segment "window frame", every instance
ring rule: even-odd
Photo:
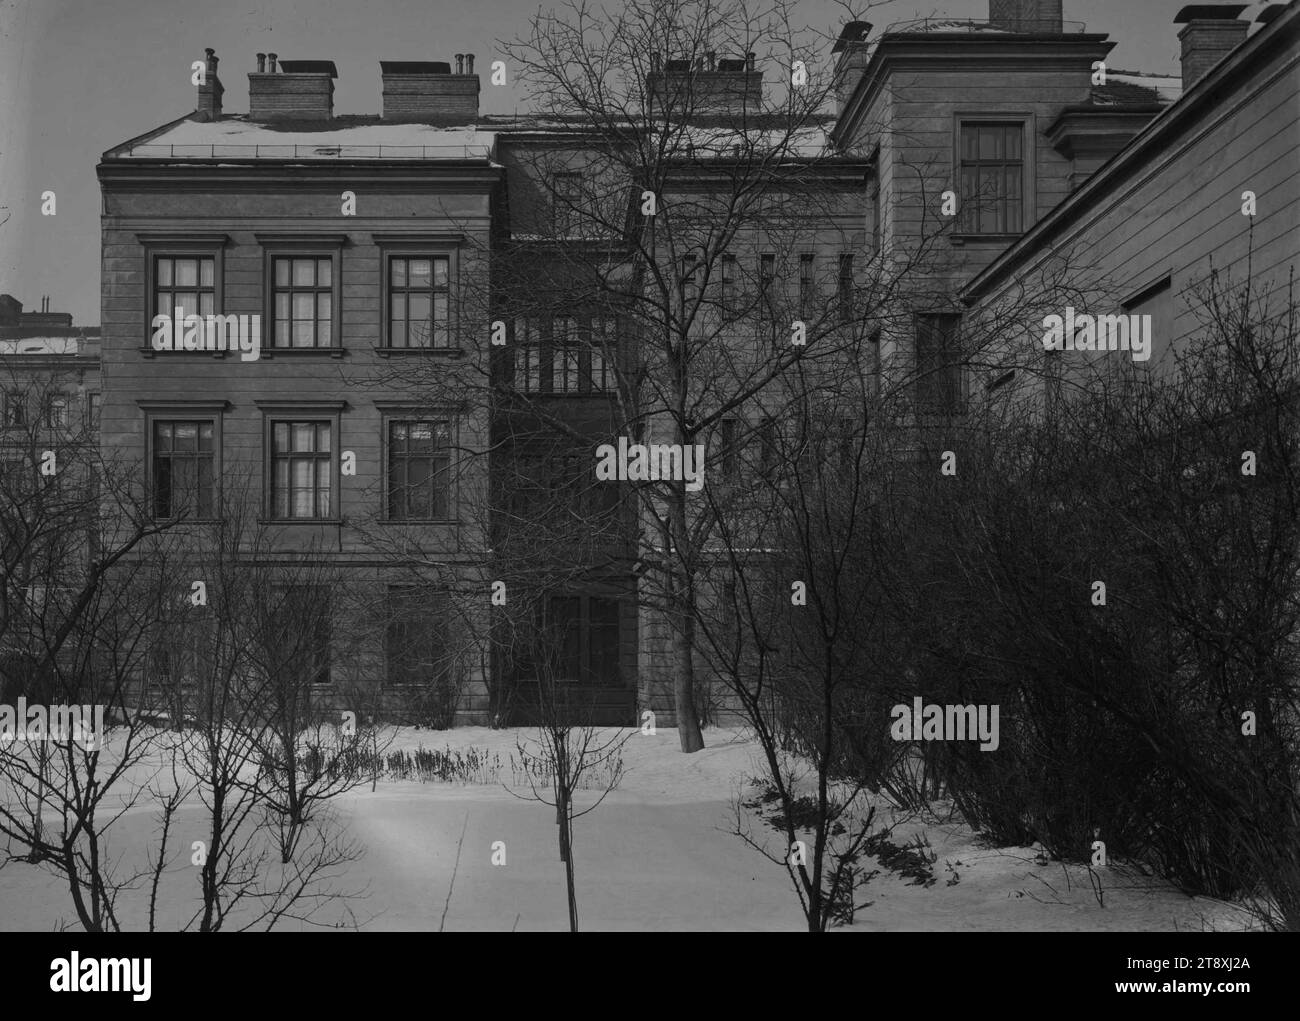
[[[551,604],[560,600],[576,600],[578,604],[578,648],[579,668],[577,677],[554,676],[549,679],[552,684],[614,691],[625,687],[627,681],[622,661],[625,650],[623,646],[622,600],[612,594],[577,592],[566,590],[557,590],[542,593],[534,619],[538,633],[550,640],[554,616]],[[595,677],[593,650],[596,646],[594,639],[596,628],[592,611],[593,603],[609,604],[613,610],[614,653],[615,675],[606,681]],[[542,680],[536,659],[546,655],[549,650],[538,648],[535,656],[530,655],[531,674],[525,673],[516,664],[514,684],[540,684]]]
[[[213,474],[212,515],[207,517],[192,516],[185,519],[185,523],[215,522],[221,520],[223,466],[223,421],[230,404],[226,401],[193,401],[189,402],[137,400],[137,406],[143,414],[144,438],[145,481],[150,520],[159,521],[175,520],[175,515],[160,518],[155,515],[157,482],[154,465],[155,451],[154,446],[155,424],[164,421],[210,421],[213,427]]]
[[[936,373],[928,377],[929,382],[922,378],[921,351],[922,330],[931,331],[936,324],[953,323],[952,331],[943,331],[943,336],[954,340],[957,355],[962,355],[961,333],[963,322],[962,314],[949,311],[913,312],[914,361],[915,365],[915,402],[917,411],[925,416],[953,417],[965,414],[969,403],[969,374],[960,357],[954,365],[943,366],[945,371],[951,371],[956,378],[954,407],[947,407],[937,401],[922,400],[922,386],[936,386],[941,377]]]
[[[225,315],[224,284],[225,280],[224,265],[225,250],[231,239],[226,233],[137,233],[136,238],[142,250],[144,265],[144,278],[142,337],[140,352],[148,358],[164,355],[204,354],[211,357],[222,358],[227,354],[225,350],[196,352],[158,351],[152,347],[154,309],[157,302],[157,259],[161,257],[174,258],[214,258],[213,315]]]
[[[460,254],[465,238],[463,234],[373,234],[372,238],[378,249],[380,264],[380,298],[382,303],[379,342],[374,349],[383,357],[398,355],[462,357],[466,354],[460,343],[458,306],[459,294]],[[427,346],[392,346],[392,327],[391,260],[396,257],[411,258],[448,259],[447,288],[447,343],[441,347],[432,343]]]
[[[347,234],[284,235],[259,233],[254,235],[263,250],[263,334],[261,348],[262,357],[291,356],[343,357],[346,352],[341,334],[342,278],[342,251],[347,241]],[[305,347],[280,346],[276,344],[277,334],[275,265],[277,260],[285,258],[329,259],[331,263],[331,290],[330,344]],[[312,292],[320,293],[323,288],[313,287]],[[292,271],[289,291],[293,292]]]
[[[953,113],[951,150],[952,164],[951,180],[959,202],[951,236],[961,241],[982,241],[1003,242],[1021,237],[1033,227],[1036,221],[1037,182],[1036,151],[1036,116],[1032,111],[1018,110],[958,110]],[[963,128],[969,126],[1018,126],[1020,130],[1021,173],[1020,218],[1019,231],[985,232],[974,229],[964,220],[966,203],[962,182],[964,161],[962,143]]]
[[[409,692],[424,690],[454,677],[456,666],[448,617],[439,617],[438,610],[450,611],[450,592],[447,588],[431,583],[407,582],[389,582],[385,584],[383,644],[384,670],[381,689]],[[393,628],[398,623],[395,611],[394,596],[400,592],[412,597],[411,606],[427,605],[433,608],[428,615],[412,613],[405,624],[418,624],[431,617],[441,626],[429,630],[439,638],[445,661],[442,667],[443,676],[432,676],[423,681],[394,681]]]
[[[285,525],[338,525],[342,523],[342,498],[341,475],[342,436],[341,426],[342,414],[347,406],[345,401],[295,401],[289,400],[273,401],[255,400],[262,413],[262,523]],[[329,455],[330,491],[333,497],[331,515],[324,517],[277,517],[276,512],[274,427],[277,423],[309,422],[328,421],[331,430]]]
[[[457,442],[457,421],[455,415],[445,411],[391,409],[381,413],[382,482],[383,520],[388,523],[401,525],[431,523],[441,524],[454,523],[457,519],[456,493],[454,470],[456,462],[455,453]],[[446,516],[440,517],[394,516],[393,512],[391,487],[392,427],[397,424],[413,422],[443,423],[446,428]]]

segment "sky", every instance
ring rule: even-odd
[[[72,312],[78,326],[100,323],[99,266],[100,195],[94,167],[105,150],[193,111],[196,101],[190,66],[209,46],[217,52],[226,113],[247,111],[247,72],[255,70],[256,52],[277,52],[282,59],[333,59],[339,70],[334,103],[337,114],[378,113],[380,106],[379,60],[452,60],[454,52],[474,52],[482,81],[481,112],[509,114],[526,102],[511,85],[492,87],[486,72],[498,54],[497,41],[524,34],[538,0],[0,0],[0,292],[15,295],[28,310],[38,309],[42,295],[51,295],[51,310]],[[1108,32],[1117,44],[1110,57],[1111,68],[1177,74],[1179,47],[1174,17],[1185,0],[1065,0],[1065,19],[1087,23],[1088,32]],[[878,27],[919,17],[987,18],[989,0],[877,0],[865,18]],[[801,23],[836,33],[846,19],[844,0],[799,0]],[[55,216],[41,215],[41,195],[56,192]]]

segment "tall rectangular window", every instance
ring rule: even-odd
[[[405,585],[388,587],[385,638],[385,652],[388,684],[400,686],[426,686],[445,680],[450,668],[447,626],[449,614],[447,593],[432,586]]]
[[[850,322],[853,318],[855,291],[854,268],[854,254],[840,254],[838,262],[837,297],[837,309],[839,317],[842,322]]]
[[[579,342],[576,319],[569,317],[554,317],[551,321],[551,379],[552,391],[558,393],[576,393],[579,389],[579,371],[582,351]]]
[[[166,420],[153,420],[151,462],[154,518],[161,519],[185,516],[195,518],[211,518],[214,509],[216,455],[214,439],[214,427],[212,421]]]
[[[814,255],[810,253],[801,253],[799,259],[799,304],[801,316],[808,317],[813,314],[815,293],[814,264]]]
[[[557,594],[544,599],[544,610],[538,617],[536,647],[528,651],[520,665],[521,679],[548,679],[553,681],[615,687],[620,681],[619,604],[615,599]]]
[[[723,479],[733,480],[737,477],[739,452],[737,446],[739,439],[739,421],[735,418],[725,418],[720,421],[721,467]]]
[[[274,595],[277,600],[270,614],[268,633],[273,646],[270,652],[279,662],[279,670],[313,685],[331,684],[331,590],[327,585],[291,585],[275,588]]]
[[[331,459],[331,422],[319,420],[303,421],[277,421],[272,424],[272,504],[274,517],[278,519],[322,519],[331,517],[332,464]]]
[[[554,194],[554,203],[553,208],[555,233],[558,238],[570,237],[578,230],[581,224],[583,208],[582,201],[583,179],[581,173],[571,172],[562,172],[555,175],[553,180]]]
[[[590,320],[590,389],[594,392],[615,392],[617,388],[616,361],[617,357],[617,320],[615,316],[595,315]]]
[[[720,316],[723,322],[728,322],[736,317],[738,310],[738,266],[736,256],[724,253],[721,257],[720,268],[719,296]]]
[[[1025,163],[1022,150],[1023,124],[1019,122],[991,122],[987,123],[961,123],[960,128],[960,158],[959,165],[961,186],[959,224],[962,232],[972,234],[1019,234],[1022,230]]]
[[[282,348],[309,348],[330,347],[333,343],[334,297],[333,258],[326,256],[294,255],[274,257],[272,271],[275,326],[273,345]]]
[[[46,429],[53,430],[62,428],[68,424],[67,410],[68,406],[68,398],[66,394],[60,393],[52,393],[45,395],[43,402],[43,424]]]
[[[516,318],[514,324],[514,348],[515,354],[514,377],[514,386],[517,390],[533,393],[539,392],[541,388],[541,338],[537,320],[521,316]]]
[[[448,256],[424,255],[389,255],[388,260],[389,346],[396,348],[447,348],[449,343],[450,260]]]
[[[938,414],[959,414],[963,407],[962,365],[959,338],[960,315],[952,314],[927,314],[916,317],[916,332],[917,402],[922,411]]]
[[[388,423],[388,517],[392,520],[444,520],[449,517],[450,497],[450,425],[447,421],[423,420],[399,420]]]
[[[878,178],[873,184],[871,192],[872,218],[871,235],[873,252],[879,252],[881,247],[885,209],[882,199],[883,195]],[[877,160],[879,155],[877,150]]]
[[[154,260],[154,313],[174,317],[178,307],[182,316],[216,314],[216,260],[214,256],[155,255]]]
[[[28,424],[27,395],[23,390],[10,390],[3,394],[4,425],[8,427],[24,427]]]

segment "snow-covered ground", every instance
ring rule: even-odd
[[[660,728],[655,736],[634,733],[622,750],[627,774],[603,804],[574,824],[580,925],[587,930],[795,930],[803,928],[797,900],[784,872],[734,835],[736,795],[754,796],[748,780],[759,773],[756,745],[737,731],[709,730],[703,752],[682,755],[675,730]],[[558,859],[554,809],[516,797],[528,787],[514,784],[507,765],[496,785],[380,780],[374,793],[367,783],[336,802],[338,820],[364,852],[328,884],[337,891],[366,892],[346,904],[363,930],[437,930],[446,908],[445,930],[560,930],[567,927],[563,866]],[[883,871],[864,893],[873,905],[857,915],[856,930],[1149,930],[1242,928],[1246,920],[1231,904],[1191,897],[1127,871],[1104,870],[1104,907],[1099,906],[1084,868],[1035,864],[1033,849],[989,848],[959,822],[932,820],[901,825],[892,840],[901,845],[923,830],[935,854],[934,885],[924,889]],[[42,930],[77,925],[66,890],[57,879],[32,865],[12,861],[0,868],[0,930]],[[159,928],[176,928],[194,907],[196,870],[189,864],[191,841],[203,839],[202,810],[198,805],[181,810],[176,826],[174,856],[162,886]],[[524,731],[467,728],[438,732],[405,730],[390,734],[390,749],[482,750],[506,763]],[[151,808],[141,805],[114,824],[112,848],[123,870],[144,863],[157,826]],[[147,891],[123,894],[125,928],[143,927]],[[328,901],[315,919],[322,924],[346,924],[344,901]],[[767,834],[774,852],[780,847],[777,833],[751,817],[755,837]],[[495,842],[504,842],[505,865],[492,864]]]

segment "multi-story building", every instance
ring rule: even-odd
[[[868,346],[881,377],[911,384],[924,423],[950,428],[970,399],[969,342],[960,333],[964,302],[1005,283],[1067,222],[1084,222],[1110,186],[1143,167],[1164,124],[1194,129],[1245,30],[1188,7],[1183,81],[1106,67],[1113,40],[1064,19],[1061,0],[991,0],[985,22],[913,21],[884,29],[851,22],[835,44],[835,109],[807,119],[781,166],[798,168],[758,218],[721,240],[653,226],[636,211],[648,191],[615,149],[638,144],[636,132],[579,118],[480,116],[472,55],[447,62],[383,62],[383,112],[370,118],[333,115],[334,64],[258,55],[247,114],[226,114],[213,52],[195,112],[106,152],[98,170],[103,192],[103,446],[139,455],[156,516],[200,523],[242,505],[286,557],[311,553],[350,573],[349,594],[367,592],[387,623],[350,643],[322,634],[331,667],[320,676],[322,698],[356,682],[408,702],[434,682],[455,687],[459,719],[525,718],[539,669],[491,616],[528,589],[524,615],[499,614],[514,633],[538,621],[560,640],[551,667],[602,722],[632,723],[646,707],[672,722],[670,637],[661,612],[646,608],[646,528],[611,486],[593,498],[591,446],[632,428],[642,437],[706,443],[722,479],[735,437],[747,429],[738,408],[695,430],[694,415],[639,416],[626,381],[649,362],[634,349],[656,341],[634,299],[668,265],[662,331],[688,342],[699,309],[706,328],[745,344],[735,320],[822,316],[832,294],[847,308],[855,288],[909,265],[906,315],[881,320]],[[699,202],[752,167],[764,129],[763,71],[750,55],[652,55],[644,95],[666,108],[690,93],[693,130],[677,134],[653,200]],[[254,348],[158,327],[157,317],[243,317],[258,339]],[[1278,37],[1296,20],[1294,3],[1267,28]],[[1206,143],[1225,152],[1241,145],[1224,131]]]

